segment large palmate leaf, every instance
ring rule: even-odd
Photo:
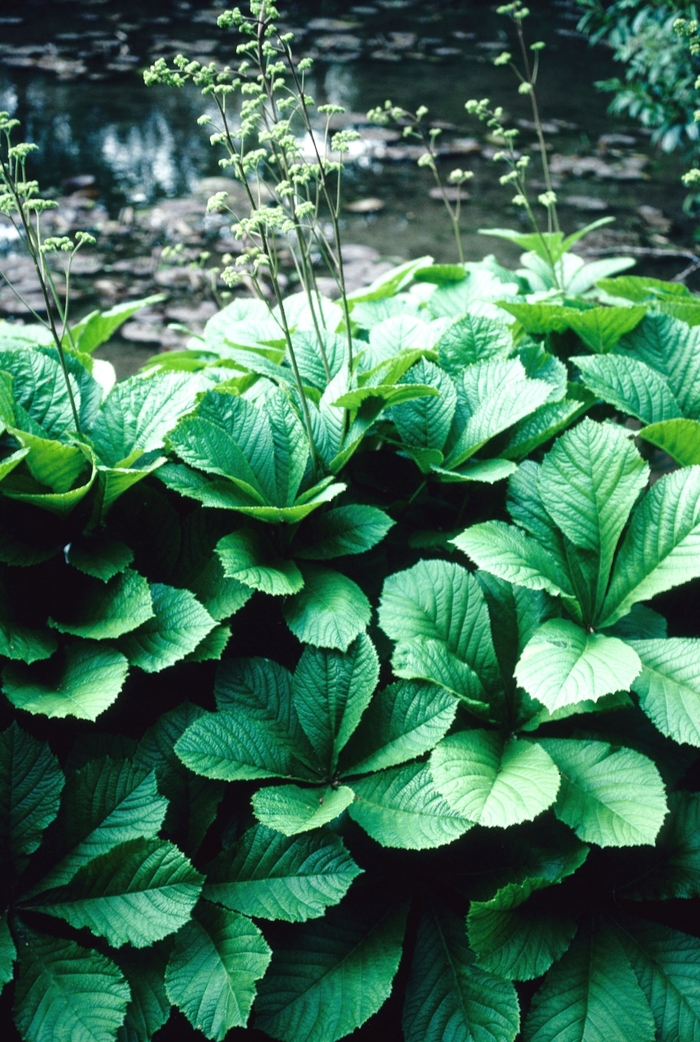
[[[637,435],[666,453],[682,466],[688,466],[700,463],[700,421],[693,419],[681,419],[667,420],[651,424],[641,430]]]
[[[358,727],[341,755],[341,773],[345,775],[366,773],[397,765],[415,758],[432,749],[452,725],[457,709],[457,701],[446,692],[426,683],[399,681],[376,693],[364,714]]]
[[[90,432],[91,440],[102,463],[112,467],[127,466],[142,454],[162,447],[166,436],[175,426],[181,416],[194,406],[197,395],[209,385],[196,374],[188,373],[167,372],[132,377],[117,384],[105,400]]]
[[[398,642],[394,658],[403,660],[410,650],[415,673],[401,671],[399,675],[441,681],[430,670],[420,671],[416,660],[430,653],[424,642],[437,642],[476,677],[476,684],[470,693],[471,698],[483,697],[484,690],[492,690],[498,679],[498,666],[492,642],[488,612],[482,591],[474,578],[461,566],[447,562],[424,560],[412,568],[389,577],[384,584],[379,612],[380,624],[389,637]]]
[[[158,793],[155,772],[143,769],[126,760],[118,761],[105,757],[91,762],[69,777],[63,796],[59,818],[44,847],[43,861],[52,866],[33,892],[39,892],[68,883],[78,870],[94,858],[107,852],[125,841],[142,837],[154,838],[162,827],[168,801]]]
[[[408,982],[403,1015],[403,1028],[406,1042],[513,1042],[519,1027],[519,1004],[513,984],[479,968],[465,937],[463,922],[447,909],[431,902],[421,918]]]
[[[544,623],[527,644],[516,667],[515,675],[518,682],[530,696],[543,704],[551,712],[586,700],[594,702],[606,695],[629,688],[641,671],[641,661],[631,646],[618,638],[595,633],[589,634],[583,628],[566,620],[554,619]]]
[[[57,760],[48,746],[22,731],[14,721],[0,736],[0,788],[2,795],[0,802],[0,862],[21,867],[25,859],[39,847],[43,832],[57,815],[64,782],[64,776]]]
[[[590,570],[591,588],[588,593],[594,615],[603,601],[613,557],[620,535],[638,495],[648,480],[648,469],[622,429],[598,424],[586,418],[573,429],[561,436],[543,461],[538,476],[538,488],[544,507],[557,526],[574,545],[593,555],[593,566]]]
[[[375,507],[357,504],[333,508],[325,513],[316,515],[305,524],[294,539],[294,557],[309,560],[322,560],[365,552],[381,541],[395,522],[384,512]]]
[[[102,531],[78,535],[70,544],[65,552],[69,563],[83,573],[107,582],[119,573],[125,571],[134,559],[133,551],[126,544]]]
[[[245,1027],[256,992],[255,982],[263,976],[270,960],[270,949],[258,928],[244,916],[204,901],[197,906],[192,919],[177,933],[166,971],[166,988],[169,999],[180,1008],[194,1028],[200,1030],[208,1038],[222,1042],[231,1027]]]
[[[430,769],[437,787],[452,808],[469,820],[487,827],[504,827],[532,819],[555,802],[560,782],[558,769],[540,745],[514,738],[506,741],[496,732],[474,730],[460,732],[443,740],[431,754]]]
[[[508,582],[534,590],[543,590],[552,595],[571,599],[574,595],[571,579],[557,557],[548,552],[540,543],[515,527],[500,521],[488,521],[471,527],[451,541],[474,561],[478,567]]]
[[[454,322],[442,335],[437,345],[440,364],[443,369],[452,376],[456,376],[468,365],[497,356],[507,356],[513,349],[512,333],[505,323],[483,316],[472,314],[465,314]]]
[[[88,950],[72,941],[40,934],[16,920],[16,926],[21,942],[19,949],[19,966],[14,1005],[14,1018],[18,1029],[28,1042],[54,1042],[58,1039],[69,1039],[73,1042],[112,1042],[123,1021],[130,996],[129,988],[119,968],[108,958],[93,950]]]
[[[153,616],[120,640],[120,647],[131,663],[150,673],[158,672],[172,665],[194,651],[204,638],[214,629],[215,621],[189,590],[178,589],[155,582],[150,587]]]
[[[498,359],[479,363],[466,369],[457,384],[459,403],[455,421],[460,427],[445,461],[445,468],[455,469],[472,456],[492,438],[509,428],[542,405],[550,398],[552,387],[547,381],[529,378],[521,361],[517,358],[505,360]]]
[[[136,628],[153,616],[154,610],[148,581],[134,571],[129,569],[116,575],[106,583],[87,576],[78,586],[76,596],[65,605],[60,605],[61,618],[48,620],[49,625],[61,632],[97,640],[115,638]]]
[[[288,398],[280,391],[265,400],[264,410],[239,395],[216,390],[205,395],[192,415],[182,419],[170,438],[172,446],[181,458],[193,467],[227,478],[260,505],[287,507],[294,503],[304,474],[309,453],[308,441]]]
[[[647,314],[647,308],[643,306],[626,306],[622,307],[606,306],[580,310],[575,308],[567,309],[567,325],[576,332],[590,350],[598,354],[609,352],[621,338],[637,327]]]
[[[0,917],[0,993],[4,988],[4,986],[12,980],[14,975],[14,966],[17,956],[17,950],[9,928],[7,910]]]
[[[681,411],[665,378],[656,370],[637,359],[623,355],[598,356],[578,356],[571,359],[582,372],[586,386],[597,396],[621,411],[636,417],[644,423],[651,424],[681,416]]]
[[[471,901],[468,919],[469,942],[476,954],[479,966],[507,979],[528,980],[542,975],[568,948],[576,932],[576,922],[566,911],[552,901],[548,888],[553,880],[526,877],[522,883],[510,883],[500,888],[489,901]],[[540,893],[542,900],[532,896]]]
[[[37,667],[12,664],[5,667],[2,676],[2,690],[16,708],[54,718],[73,716],[82,719],[93,720],[113,703],[122,688],[128,670],[128,662],[120,652],[91,641],[78,641],[65,647],[64,653],[57,662],[51,661],[49,678],[44,671],[37,673]]]
[[[648,1002],[619,943],[609,929],[593,928],[580,933],[560,962],[553,967],[536,995],[525,1023],[524,1036],[526,1042],[597,1042],[614,1038],[618,1042],[653,1042],[656,1036],[654,1022]]]
[[[256,1026],[283,1042],[335,1042],[360,1026],[379,1009],[389,995],[401,954],[406,912],[404,908],[391,906],[378,913],[372,908],[351,909],[345,905],[332,910],[321,920],[307,923],[297,928],[286,944],[276,947],[269,970],[260,986],[256,1009]]]
[[[155,769],[158,785],[158,789],[169,801],[163,833],[187,852],[193,854],[197,851],[216,814],[225,787],[222,782],[197,776],[184,765],[176,753],[175,745],[190,724],[205,715],[203,710],[187,702],[181,702],[176,708],[160,715],[157,721],[143,736],[133,757],[134,763],[148,771]]]
[[[634,876],[625,893],[636,899],[657,901],[672,898],[689,899],[700,895],[700,793],[677,792],[669,795],[669,816],[665,821],[659,834],[653,851],[645,852],[643,871],[638,870],[643,866],[634,863]]]
[[[259,824],[244,833],[233,847],[218,855],[208,867],[204,893],[205,897],[232,910],[256,917],[297,922],[322,916],[328,906],[337,904],[345,895],[352,882],[362,871],[352,859],[340,838],[331,831],[320,829],[309,835],[288,837]]]
[[[334,773],[339,754],[350,738],[370,700],[378,679],[379,662],[371,640],[364,634],[360,634],[346,652],[307,647],[300,660],[293,678],[293,700],[300,723],[320,762]]]
[[[0,356],[0,369],[12,375],[12,392],[18,421],[20,420],[18,406],[24,411],[23,422],[17,422],[20,427],[28,427],[30,431],[42,437],[57,438],[75,427],[68,389],[59,362],[45,353],[26,349],[18,350],[3,350]],[[69,374],[69,380],[76,408],[80,408],[80,392],[75,378]]]
[[[216,549],[226,577],[234,579],[249,587],[274,596],[281,596],[298,593],[304,585],[304,579],[297,565],[291,560],[280,557],[258,532],[242,529],[222,538],[217,545]]]
[[[403,378],[403,383],[429,384],[438,390],[439,397],[424,397],[395,406],[392,410],[391,416],[402,440],[408,447],[442,450],[449,434],[457,403],[457,396],[450,376],[433,363],[421,358]]]
[[[148,1042],[165,1023],[170,1015],[171,1005],[165,990],[164,975],[167,960],[162,951],[156,948],[141,950],[122,950],[119,954],[119,967],[125,977],[131,991],[131,997],[124,1022],[117,1035],[117,1042]]]
[[[569,739],[547,739],[540,742],[562,772],[561,787],[554,809],[556,816],[575,830],[580,839],[602,846],[634,846],[654,843],[667,811],[663,782],[654,763],[636,751],[625,748],[616,750],[606,742]]]
[[[115,948],[127,943],[139,948],[148,946],[179,929],[187,921],[200,894],[203,878],[180,851],[171,842],[155,839],[135,839],[127,841],[100,855],[78,870],[69,884],[47,893],[32,902],[32,907],[64,919],[75,928],[86,927],[99,936],[104,936]]]
[[[642,663],[642,671],[632,685],[639,697],[641,707],[661,732],[677,742],[700,746],[700,640],[672,638],[660,640],[630,641]]]
[[[318,828],[334,820],[347,808],[354,798],[353,790],[344,785],[328,786],[321,788],[301,788],[295,785],[265,787],[254,794],[252,801],[253,810],[258,820],[267,827],[288,836],[292,836]]]
[[[609,589],[600,614],[599,627],[608,626],[624,616],[635,603],[649,599],[655,595],[700,575],[700,466],[692,466],[667,475],[656,482],[635,510],[615,564]]]
[[[77,350],[85,354],[90,353],[111,337],[116,330],[134,314],[141,309],[163,301],[163,295],[154,295],[134,301],[125,302],[117,305],[104,312],[96,311],[91,312],[72,327],[70,331],[72,343]]]
[[[668,927],[625,917],[616,922],[617,935],[649,1004],[656,1026],[656,1038],[663,1042],[686,1040],[693,1042],[700,1037],[700,942],[697,938]]]
[[[301,569],[304,580],[304,587],[300,592],[286,599],[283,609],[284,618],[293,634],[304,643],[326,648],[334,648],[345,652],[354,639],[368,626],[371,619],[371,607],[370,602],[357,584],[339,572],[308,564]]]
[[[638,327],[620,341],[617,350],[619,354],[630,355],[661,373],[666,379],[683,415],[692,418],[700,418],[700,329],[665,315],[648,314]]]
[[[419,763],[380,771],[353,782],[355,801],[350,805],[349,814],[370,836],[383,846],[417,850],[437,847],[452,842],[471,828],[473,822],[449,805],[436,787],[427,765]]]
[[[192,770],[207,777],[236,780],[276,777],[295,777],[305,780],[318,778],[320,773],[307,765],[313,761],[313,752],[300,726],[291,693],[291,677],[285,669],[266,659],[224,661],[219,669],[215,690],[220,712],[202,715],[191,723],[176,743],[175,750],[180,760]]]

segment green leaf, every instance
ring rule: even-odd
[[[234,579],[225,577],[219,557],[213,556],[204,570],[192,581],[188,585],[211,617],[217,621],[227,619],[241,609],[253,595],[252,589]]]
[[[464,934],[463,922],[445,908],[431,903],[421,918],[407,988],[403,1017],[404,1038],[409,1042],[513,1042],[519,1029],[519,1005],[514,986],[508,981],[501,980],[477,966]]]
[[[495,731],[474,730],[460,732],[443,740],[431,754],[430,767],[436,786],[452,808],[469,820],[487,827],[503,827],[531,820],[555,802],[560,782],[559,773],[555,764],[540,745],[522,739],[512,738],[506,741]]]
[[[228,660],[219,667],[214,694],[222,712],[202,715],[191,724],[176,743],[175,750],[180,760],[196,773],[229,781],[276,777],[315,778],[305,763],[314,756],[299,723],[291,695],[291,678],[287,671],[268,659]]]
[[[171,1006],[165,991],[164,977],[166,962],[162,952],[154,949],[139,951],[134,950],[119,952],[119,966],[126,979],[131,991],[131,997],[124,1022],[117,1035],[117,1042],[149,1042],[152,1037],[166,1022],[170,1014]]]
[[[605,636],[599,633],[590,634],[572,622],[553,618],[538,629],[524,649],[516,668],[515,675],[519,685],[551,712],[587,700],[595,702],[604,696],[622,690],[628,690],[641,670],[640,660],[633,648],[616,637]]]
[[[673,1042],[677,1040],[694,1040],[700,1037],[700,940],[669,927],[626,917],[618,923],[617,935],[649,1004],[656,1026],[656,1038],[662,1042]]]
[[[456,376],[468,365],[495,357],[508,355],[513,349],[513,340],[511,331],[504,323],[482,316],[466,314],[456,320],[443,334],[437,344],[440,365],[449,375]]]
[[[457,439],[451,446],[444,467],[451,469],[458,467],[474,454],[491,439],[533,412],[548,400],[552,391],[551,385],[544,380],[529,379],[521,360],[515,359],[496,359],[478,363],[465,369],[457,385],[458,396],[461,400],[453,427],[460,421]]]
[[[29,451],[28,446],[17,450],[9,455],[4,457],[0,463],[0,482],[18,466],[27,455]],[[0,373],[0,377],[8,374]]]
[[[234,847],[219,854],[208,867],[204,893],[205,897],[232,910],[255,917],[299,922],[324,915],[326,907],[340,903],[355,878],[362,873],[346,849],[341,839],[331,831],[320,829],[301,837],[287,837],[258,823],[242,835]]]
[[[632,685],[640,700],[640,706],[660,731],[677,742],[700,746],[700,640],[675,638],[657,640],[636,640],[629,642],[642,662],[642,671]]]
[[[92,761],[69,777],[63,796],[59,818],[42,851],[43,864],[53,865],[31,893],[36,893],[68,883],[78,870],[96,857],[108,852],[118,845],[132,839],[156,837],[161,829],[167,808],[167,800],[159,795],[154,771],[148,771],[126,760],[115,761],[106,757]]]
[[[0,655],[29,664],[49,658],[56,651],[57,643],[55,636],[43,626],[40,628],[24,625],[21,620],[26,617],[22,609],[23,592],[26,587],[24,573],[0,568]],[[19,620],[17,616],[19,608]]]
[[[581,840],[603,846],[635,846],[654,843],[667,811],[664,787],[655,763],[632,749],[614,747],[605,742],[568,739],[542,739],[541,744],[557,765],[562,775],[560,791],[554,810],[557,817],[572,828]]]
[[[693,466],[667,475],[655,483],[635,510],[617,558],[611,582],[597,625],[602,628],[609,626],[629,612],[633,604],[650,599],[656,594],[700,576],[700,467]]]
[[[549,972],[542,986],[535,996],[524,1029],[524,1042],[595,1042],[613,1039],[617,1042],[655,1042],[655,1028],[648,1002],[619,943],[609,929],[594,928],[579,934],[566,954]]]
[[[71,327],[71,333],[72,341],[80,352],[90,353],[109,339],[118,328],[134,314],[140,310],[153,304],[159,303],[164,299],[163,295],[157,294],[140,299],[119,304],[104,312],[94,311]]]
[[[544,459],[538,474],[538,490],[544,506],[551,518],[573,545],[591,553],[593,557],[590,578],[592,585],[589,595],[596,612],[603,601],[616,546],[630,512],[640,492],[647,483],[649,471],[624,431],[620,428],[598,424],[586,419],[561,437]]]
[[[8,913],[4,911],[0,917],[0,992],[3,990],[4,986],[12,980],[14,975],[14,964],[17,958],[17,950],[8,925]]]
[[[181,416],[194,406],[197,394],[209,385],[194,373],[165,372],[131,377],[116,384],[105,400],[90,433],[93,445],[102,463],[112,467],[127,466],[142,454],[162,447],[166,436],[175,426]]]
[[[437,560],[423,560],[412,568],[388,577],[384,584],[379,611],[379,624],[391,639],[408,644],[417,651],[416,638],[439,642],[462,663],[466,664],[487,690],[493,687],[498,677],[498,666],[492,642],[489,616],[483,594],[475,578],[459,565]],[[424,678],[435,679],[426,672]]]
[[[555,402],[546,403],[530,415],[517,423],[511,430],[501,451],[503,456],[515,460],[520,460],[568,427],[594,403],[594,397],[581,384],[568,384],[568,397]]]
[[[371,618],[371,607],[370,602],[357,584],[340,573],[316,566],[306,566],[302,571],[304,586],[300,592],[285,600],[283,615],[291,631],[303,643],[326,648],[335,648],[345,652],[354,639],[369,625]]]
[[[451,541],[474,561],[478,567],[505,581],[534,590],[544,590],[553,596],[573,598],[574,593],[570,578],[556,557],[536,541],[518,529],[499,521],[488,521],[470,527]]]
[[[48,624],[60,632],[97,640],[112,639],[137,628],[154,614],[148,581],[131,569],[116,575],[106,583],[88,578],[78,583],[75,596],[61,608],[62,619],[48,619]]]
[[[332,821],[347,808],[354,798],[353,790],[346,786],[318,788],[300,788],[295,785],[285,785],[262,788],[255,793],[252,799],[254,813],[260,822],[267,827],[288,836],[292,836],[315,829]]]
[[[322,560],[365,552],[379,543],[395,523],[385,512],[375,507],[356,504],[337,507],[323,514],[317,515],[306,524],[295,537],[293,550],[295,558],[311,560]]]
[[[624,890],[625,895],[637,900],[659,901],[672,898],[691,899],[700,895],[700,794],[680,791],[669,795],[669,815],[663,825],[652,850],[643,852],[635,850],[632,881]]]
[[[439,397],[429,397],[421,398],[395,406],[392,410],[391,417],[405,445],[442,450],[449,434],[457,403],[457,396],[450,376],[431,362],[421,358],[402,379],[403,384],[417,384],[434,386],[439,393]]]
[[[567,950],[576,932],[576,921],[554,902],[549,891],[552,881],[548,879],[527,877],[520,883],[509,883],[499,889],[489,901],[472,901],[467,921],[469,941],[477,956],[477,962],[480,967],[506,979],[529,980],[544,974]]]
[[[378,680],[379,664],[375,649],[366,634],[360,634],[346,652],[307,647],[298,663],[293,680],[293,701],[299,721],[313,748],[319,761],[333,773],[337,764],[339,753],[347,743],[369,703]]]
[[[60,917],[76,928],[86,927],[98,936],[105,937],[114,948],[128,943],[137,948],[146,947],[179,929],[187,921],[200,893],[203,878],[180,851],[171,843],[163,840],[138,838],[126,841],[93,859],[76,873],[69,884],[47,893],[31,903],[32,908]]]
[[[645,317],[648,310],[645,306],[608,307],[596,307],[584,310],[568,309],[568,324],[594,353],[603,354],[609,352],[624,335],[630,333]]]
[[[185,463],[209,473],[227,477],[242,491],[260,504],[281,507],[291,506],[294,502],[305,471],[309,448],[303,429],[286,395],[280,391],[267,398],[263,410],[239,395],[213,390],[204,395],[192,415],[184,417],[170,436],[171,445]]]
[[[0,367],[12,376],[12,391],[16,412],[18,406],[25,410],[30,424],[36,424],[35,435],[57,438],[68,431],[73,431],[75,427],[67,386],[60,364],[50,356],[40,351],[23,349],[19,350],[3,350],[0,357]],[[80,407],[80,393],[75,377],[68,375],[76,407]],[[18,426],[29,426],[19,422]]]
[[[269,970],[260,988],[256,1008],[256,1027],[283,1042],[335,1042],[362,1025],[378,1010],[389,996],[401,955],[406,913],[404,908],[386,907],[378,915],[375,909],[363,907],[354,911],[344,904],[340,909],[333,909],[322,919],[299,926],[285,946],[276,947]]]
[[[274,596],[279,596],[297,593],[303,588],[304,582],[302,574],[294,562],[277,556],[271,546],[256,532],[243,529],[222,538],[217,545],[216,549],[226,577],[233,578],[249,587]]]
[[[382,846],[414,850],[435,848],[452,842],[471,828],[473,823],[448,804],[436,787],[427,764],[418,763],[384,770],[352,782],[356,798],[349,808],[349,815],[374,839]]]
[[[639,326],[621,341],[617,349],[620,354],[629,354],[656,370],[666,378],[683,416],[700,419],[700,329],[665,315],[648,314]]]
[[[185,657],[184,661],[191,662],[216,661],[220,660],[231,636],[231,627],[219,624],[214,627],[207,636],[203,638],[194,650]]]
[[[120,646],[130,663],[150,673],[159,672],[179,661],[192,652],[215,626],[215,621],[189,590],[178,589],[155,582],[150,587],[153,610],[153,616],[120,641]]]
[[[18,868],[23,866],[24,859],[38,849],[44,831],[57,816],[64,780],[64,776],[57,760],[48,746],[22,731],[14,721],[0,736],[0,784],[2,795],[0,806],[0,861],[6,861]]]
[[[185,767],[177,755],[175,745],[188,726],[205,715],[203,710],[183,701],[174,709],[160,715],[157,721],[143,736],[134,755],[134,762],[149,771],[155,768],[159,790],[169,801],[163,832],[188,853],[195,854],[213,820],[224,792],[224,783],[199,777]]]
[[[537,335],[547,334],[551,332],[563,332],[568,328],[570,315],[574,309],[563,306],[557,302],[551,303],[544,301],[530,303],[517,301],[504,301],[499,301],[499,306],[515,318],[528,334]]]
[[[353,308],[362,301],[377,301],[395,297],[404,287],[409,285],[417,271],[432,264],[433,258],[427,255],[404,263],[379,276],[370,286],[359,289],[350,294],[348,299]]]
[[[2,690],[16,708],[54,718],[73,716],[81,719],[94,720],[114,702],[122,687],[127,674],[128,664],[124,656],[112,648],[102,647],[93,641],[78,641],[66,647],[59,661],[50,661],[48,677],[45,669],[35,666],[9,665],[4,668]]]
[[[73,1042],[112,1042],[124,1019],[130,996],[129,987],[116,964],[100,953],[80,946],[73,941],[34,932],[22,923],[17,923],[21,943],[19,947],[19,969],[14,1002],[14,1021],[23,1038],[30,1042],[55,1042],[59,1039],[69,1039]]]
[[[387,384],[368,385],[361,388],[349,391],[337,398],[332,405],[354,411],[358,411],[364,403],[376,399],[375,407],[380,411],[385,408],[399,405],[422,397],[439,396],[439,392],[436,388],[423,384]]]
[[[270,949],[259,929],[246,917],[203,901],[198,905],[193,917],[176,936],[166,973],[166,988],[169,999],[182,1010],[192,1026],[208,1038],[222,1042],[231,1027],[245,1027],[256,992],[255,982],[264,975],[271,957]]]
[[[509,477],[516,471],[516,464],[508,460],[498,458],[489,460],[483,460],[469,459],[457,469],[451,470],[432,464],[430,470],[444,483],[472,482],[476,481],[491,484]]]
[[[69,545],[66,554],[68,562],[83,573],[101,580],[106,583],[116,575],[125,571],[134,559],[133,551],[124,543],[101,531],[94,533],[78,535]]]
[[[650,443],[669,455],[682,466],[694,465],[700,463],[700,421],[691,419],[672,419],[651,424],[638,432],[637,436]]]
[[[691,293],[683,283],[673,282],[649,277],[631,276],[622,276],[615,278],[601,278],[596,284],[604,293],[612,297],[627,299],[637,303],[657,300],[664,297],[675,299],[679,297],[688,297]]]
[[[376,693],[341,757],[341,771],[343,775],[368,773],[397,765],[415,758],[432,749],[445,734],[454,720],[458,703],[447,692],[436,690],[432,684],[401,681],[390,685]]]
[[[595,395],[624,413],[630,414],[645,423],[651,424],[681,416],[680,409],[666,380],[661,374],[644,363],[632,357],[615,355],[597,357],[581,356],[572,357],[571,361],[581,370],[586,385]]]
[[[428,681],[442,688],[462,701],[473,714],[489,719],[490,711],[482,682],[474,670],[451,652],[443,642],[428,638],[417,637],[397,643],[391,661],[394,674],[398,677]]]

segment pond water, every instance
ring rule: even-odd
[[[142,215],[160,201],[195,195],[200,212],[207,193],[196,195],[202,179],[220,174],[206,131],[195,123],[206,107],[196,89],[169,90],[144,87],[141,70],[158,57],[184,52],[203,61],[233,59],[234,39],[215,26],[223,3],[158,0],[3,0],[0,17],[0,106],[22,119],[24,136],[41,146],[31,170],[43,186],[85,204],[75,219],[102,231],[103,268],[84,266],[93,283],[81,291],[89,304],[108,302],[120,296],[119,271],[128,276],[129,258],[142,261],[141,278],[147,274],[143,258],[181,232],[192,254],[196,245],[185,211],[164,210],[160,223]],[[504,106],[513,124],[521,123],[520,149],[534,147],[529,99],[518,95],[511,71],[493,66],[492,59],[513,37],[512,25],[484,3],[372,0],[364,5],[317,2],[280,4],[285,22],[296,30],[299,51],[317,59],[308,87],[319,103],[332,102],[360,115],[387,98],[409,109],[427,104],[431,119],[444,124],[445,172],[458,165],[475,171],[463,217],[465,254],[472,259],[491,251],[510,264],[518,254],[509,244],[476,235],[481,226],[518,226],[519,214],[510,202],[512,190],[500,186],[483,127],[464,112],[466,99],[485,96]],[[613,229],[590,244],[599,252],[637,250],[643,270],[670,277],[686,265],[684,259],[662,256],[671,249],[692,244],[689,224],[683,216],[682,159],[658,156],[641,130],[606,115],[607,97],[594,90],[593,82],[618,72],[607,49],[590,47],[574,30],[580,9],[571,0],[539,1],[526,25],[530,39],[547,41],[538,91],[567,231],[608,213],[617,219]],[[451,231],[440,204],[429,196],[432,180],[400,142],[382,141],[376,131],[367,151],[348,167],[345,177],[347,203],[375,200],[368,212],[344,212],[344,241],[375,249],[373,256],[391,260],[429,253],[439,260],[455,260]],[[0,309],[12,314],[13,304],[0,295]]]

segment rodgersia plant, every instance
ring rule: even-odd
[[[310,291],[326,327],[317,329],[308,296],[281,297],[282,306],[235,298],[182,351],[158,355],[137,375],[109,387],[89,355],[130,311],[94,314],[70,328],[75,347],[62,343],[79,424],[75,422],[57,349],[43,326],[0,324],[0,860],[0,975],[4,1019],[24,1042],[224,1039],[243,1027],[281,1042],[336,1042],[345,1036],[488,1042],[673,1042],[700,1037],[700,933],[692,914],[700,893],[698,754],[700,747],[700,645],[692,607],[700,566],[700,308],[686,287],[565,260],[566,291],[548,292],[542,267],[506,270],[492,258],[457,266],[412,260],[339,304]],[[646,445],[663,448],[667,474],[650,474]],[[274,254],[278,225],[249,230]],[[249,189],[263,193],[257,165]]]

